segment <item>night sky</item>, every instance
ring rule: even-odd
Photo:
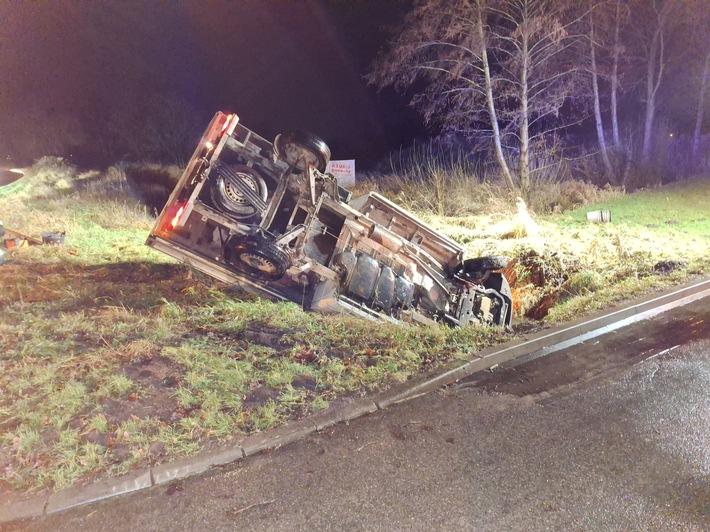
[[[216,110],[235,111],[245,125],[268,139],[288,130],[309,130],[323,137],[330,146],[335,159],[357,158],[359,169],[365,169],[397,147],[426,134],[420,117],[407,106],[408,97],[386,90],[379,93],[362,79],[376,53],[387,43],[388,28],[397,23],[411,6],[411,1],[299,1],[271,0],[232,2],[84,1],[12,2],[5,0],[0,6],[0,108],[2,119],[22,130],[37,128],[42,119],[77,120],[87,132],[100,126],[109,115],[154,93],[174,94],[188,101],[203,118],[205,127]]]

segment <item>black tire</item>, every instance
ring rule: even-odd
[[[465,260],[463,263],[463,272],[467,273],[492,271],[504,269],[507,267],[507,259],[502,256],[484,256]]]
[[[238,219],[243,220],[248,219],[257,214],[258,210],[231,182],[231,178],[224,175],[218,172],[212,184],[212,198],[216,206],[226,211]],[[265,201],[267,197],[267,188],[265,180],[255,169],[242,165],[232,165],[231,168],[261,199]]]
[[[454,269],[454,274],[459,275],[470,280],[478,281],[482,281],[486,279],[489,272],[503,269],[507,267],[507,259],[502,256],[484,256],[465,260],[464,262]]]
[[[331,157],[331,151],[325,142],[316,135],[309,133],[299,132],[301,133],[278,134],[274,141],[274,154],[276,158],[284,161],[300,170],[305,170],[309,164],[313,164],[319,172],[324,172]]]
[[[281,278],[290,265],[289,255],[272,241],[259,235],[245,237],[241,236],[233,238],[229,241],[225,250],[225,259],[227,263],[244,272],[266,281],[274,281]]]

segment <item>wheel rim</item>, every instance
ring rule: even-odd
[[[216,207],[225,211],[236,218],[242,220],[252,218],[258,213],[258,209],[242,191],[243,184],[252,192],[251,196],[258,196],[261,200],[266,201],[268,192],[265,180],[256,170],[240,165],[231,165],[231,172],[218,172],[211,188],[212,199]]]
[[[268,258],[261,255],[249,252],[244,252],[239,255],[239,259],[244,263],[250,267],[261,272],[272,275],[276,274],[278,271],[276,264]]]
[[[247,206],[251,205],[241,192],[227,179],[221,177],[222,185],[222,192],[226,200],[240,206]],[[239,171],[238,175],[240,179],[246,183],[249,188],[258,194],[259,190],[257,183],[253,176]]]

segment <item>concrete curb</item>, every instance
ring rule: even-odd
[[[468,360],[454,361],[434,373],[411,380],[373,397],[356,400],[331,408],[305,419],[250,436],[230,446],[204,452],[192,457],[180,459],[119,477],[9,504],[0,504],[0,523],[46,515],[108,498],[167,483],[204,472],[212,468],[232,463],[265,450],[277,448],[339,423],[351,420],[423,394],[494,366],[525,357],[541,356],[569,346],[699,299],[710,296],[710,279],[640,300],[618,308],[548,330],[540,331],[525,338],[485,349]]]
[[[147,488],[152,485],[151,470],[128,474],[114,479],[109,479],[86,486],[79,486],[61,491],[50,495],[49,500],[45,508],[45,513],[50,514],[80,505],[85,504],[88,495],[93,502]]]
[[[547,330],[539,331],[527,337],[504,344],[487,348],[481,351],[473,359],[452,364],[434,375],[427,375],[415,381],[409,381],[406,385],[390,390],[388,394],[375,399],[379,408],[385,408],[394,403],[409,399],[454,382],[470,375],[525,356],[542,356],[594,337],[651,317],[676,307],[710,296],[710,279],[658,295],[651,296],[633,303],[619,307],[610,312],[600,312],[588,317]]]
[[[0,505],[0,523],[12,521],[20,519],[30,518],[43,515],[50,496],[47,494],[42,496],[38,496],[30,499],[7,505],[7,504]]]
[[[378,410],[378,405],[371,399],[365,398],[354,401],[348,404],[331,409],[327,409],[314,415],[310,418],[315,425],[317,430],[321,431],[338,423],[349,421],[358,417],[374,412]]]

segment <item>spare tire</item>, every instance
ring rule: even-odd
[[[276,158],[284,161],[300,170],[305,170],[309,164],[313,164],[318,171],[324,172],[330,159],[331,155],[330,149],[324,141],[314,134],[303,132],[280,134],[274,139],[273,150]]]
[[[235,178],[218,171],[217,172],[211,188],[213,202],[220,208],[238,219],[243,220],[253,217],[258,213],[257,207],[252,204],[232,181]],[[267,197],[267,187],[264,179],[258,171],[245,165],[235,164],[230,167],[236,176],[264,201]]]

